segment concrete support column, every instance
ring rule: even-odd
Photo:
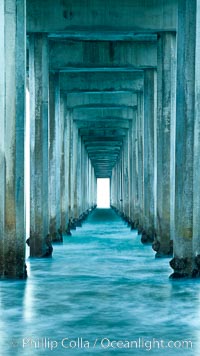
[[[153,247],[157,252],[155,257],[168,257],[172,255],[172,243],[173,243],[171,234],[173,221],[173,207],[171,202],[174,202],[174,181],[175,177],[174,168],[174,158],[173,160],[175,149],[175,106],[176,64],[176,38],[174,33],[163,33],[159,35],[158,44],[158,66],[157,81],[158,85],[157,90],[158,95],[157,120],[157,221],[156,236]]]
[[[83,205],[83,211],[86,211],[88,208],[88,162],[89,160],[88,155],[85,148],[84,144],[82,142],[82,152],[81,163],[82,161],[81,167],[82,167],[81,169],[83,173],[82,174],[83,181],[82,182],[82,187]]]
[[[114,189],[115,174],[115,169],[113,168],[112,170],[112,174],[110,180],[110,202],[111,206],[114,206],[114,191],[113,187]]]
[[[119,212],[120,210],[121,212],[121,179],[120,164],[120,160],[118,160],[116,169],[117,179],[116,183],[117,195],[116,193],[117,197],[116,206]]]
[[[122,215],[123,213],[123,203],[124,205],[123,198],[123,176],[122,171],[123,173],[122,166],[122,152],[120,152],[119,162],[118,166],[119,182],[119,210]]]
[[[97,203],[97,179],[96,177],[94,167],[93,169],[93,195],[94,193],[93,198],[93,206],[96,207]]]
[[[26,278],[25,255],[25,226],[24,203],[24,132],[25,110],[25,72],[26,74],[25,57],[26,52],[25,45],[26,23],[25,4],[24,0],[18,1],[14,0],[6,1],[2,0],[0,3],[0,48],[1,52],[0,61],[0,130],[1,134],[0,147],[0,252],[0,278]]]
[[[82,142],[81,137],[78,132],[78,139],[77,156],[77,192],[77,200],[78,214],[78,218],[79,218],[82,212],[82,198],[83,200],[82,193],[82,177],[84,173],[85,172],[82,172],[81,152],[81,148]]]
[[[51,72],[50,77],[50,94],[49,117],[49,215],[50,225],[49,230],[52,241],[56,242],[60,241],[60,234],[57,232],[60,231],[61,223],[61,194],[60,190],[61,156],[61,137],[60,98],[59,77],[59,73],[52,74]]]
[[[144,223],[144,166],[143,162],[144,158],[144,149],[143,134],[144,128],[143,130],[144,120],[144,97],[143,92],[139,92],[137,96],[137,149],[136,153],[137,167],[137,174],[138,180],[137,178],[138,190],[138,225],[139,233],[141,233],[143,229]]]
[[[31,190],[30,194],[31,198],[30,207],[30,257],[42,257],[52,253],[50,253],[51,248],[49,240],[49,226],[48,203],[48,115],[49,87],[48,54],[48,40],[45,34],[35,34],[30,36],[30,51],[29,56],[30,60],[29,67],[30,103],[30,119],[31,123],[30,144],[31,148],[30,157],[31,170],[30,179]]]
[[[143,226],[144,230],[142,234],[142,243],[152,243],[154,239],[154,211],[155,200],[154,183],[154,165],[156,164],[154,154],[154,146],[155,142],[154,138],[155,136],[154,123],[156,119],[155,110],[156,95],[155,88],[155,69],[149,69],[144,71],[144,124],[143,128],[144,130],[143,136],[144,143],[144,215]]]
[[[91,160],[90,163],[90,207],[92,207],[93,203],[93,175],[92,171],[93,167],[91,163]]]
[[[134,186],[133,182],[134,178],[133,176],[134,170],[133,168],[135,163],[133,158],[134,156],[133,152],[134,148],[133,135],[133,120],[134,120],[135,122],[135,118],[129,122],[128,139],[129,145],[128,143],[129,151],[129,220],[131,224],[131,227],[134,227],[134,191],[133,186]]]
[[[86,178],[86,211],[89,207],[89,159],[88,154],[85,150],[86,158],[86,173],[87,171]]]
[[[92,189],[91,191],[92,185],[92,180],[91,173],[92,169],[91,162],[89,159],[88,175],[88,203],[89,207],[91,207],[92,193]]]
[[[179,0],[178,17],[177,65],[177,96],[176,119],[176,156],[175,179],[175,225],[174,248],[174,258],[169,262],[175,273],[171,277],[181,277],[192,276],[193,272],[193,234],[195,231],[195,237],[194,241],[198,238],[198,247],[200,234],[198,221],[199,219],[198,211],[199,203],[199,198],[198,194],[199,190],[199,138],[199,99],[200,95],[199,90],[199,29],[200,14],[199,1],[193,0]],[[194,168],[198,170],[196,173]],[[197,274],[198,272],[198,264],[197,267]]]
[[[73,217],[78,220],[80,213],[80,191],[81,171],[81,151],[80,140],[78,134],[78,130],[75,124],[73,124],[73,157],[72,155],[73,163],[72,162],[73,170],[73,195],[74,199],[73,210]]]
[[[112,205],[117,209],[119,209],[118,202],[119,204],[119,197],[118,180],[118,162],[117,162],[114,168],[113,173],[112,179],[111,182],[113,179],[112,186],[112,192],[111,190],[112,196]]]
[[[85,166],[85,147],[83,141],[81,143],[81,169],[83,178],[82,185],[82,198],[83,196],[82,203],[82,211],[86,210],[85,209],[85,181],[86,177]]]
[[[70,163],[70,159],[71,131],[71,118],[70,120],[71,115],[71,111],[66,108],[65,120],[64,125],[64,134],[65,138],[64,143],[64,153],[65,167],[64,172],[65,170],[65,179],[66,187],[65,191],[66,209],[66,219],[67,223],[69,222],[71,211],[71,201],[70,186],[71,182]]]
[[[124,137],[122,152],[122,181],[123,186],[122,190],[123,194],[122,200],[123,198],[123,213],[125,218],[128,219],[129,217],[129,176],[130,178],[129,171],[129,154],[128,135],[126,135],[125,139]]]
[[[117,164],[116,164],[112,171],[111,181],[110,188],[111,186],[110,190],[111,204],[111,206],[112,206],[116,208],[117,206]]]
[[[96,177],[95,176],[94,168],[92,165],[92,207],[95,207],[96,203],[96,196],[95,181]]]
[[[81,215],[84,210],[84,194],[83,196],[84,192],[83,193],[84,189],[84,185],[82,177],[84,177],[84,173],[83,158],[83,153],[84,145],[82,137],[81,136],[80,144],[81,148],[80,146],[81,151],[80,156],[81,154],[81,161],[80,159],[81,163],[81,202],[80,200],[81,207],[80,205],[81,211]]]
[[[60,98],[60,147],[61,153],[60,157],[61,162],[60,171],[60,190],[61,212],[61,226],[60,233],[64,232],[66,229],[68,221],[68,209],[67,200],[68,196],[67,191],[67,180],[68,176],[67,167],[67,157],[68,159],[67,152],[67,127],[66,112],[65,97],[64,99],[62,95]]]
[[[74,171],[73,152],[73,125],[72,112],[70,109],[68,114],[69,126],[69,182],[69,198],[68,203],[69,219],[73,219],[73,212],[74,202],[73,187],[74,183],[73,179],[74,179],[73,175]]]
[[[200,172],[200,4],[197,0],[196,9],[196,36],[195,59],[195,115],[194,138],[194,165],[193,188],[193,267],[193,277],[200,277],[200,224],[199,220],[200,214],[200,186],[199,182]]]
[[[118,160],[112,171],[111,184],[111,205],[118,210],[121,214],[125,214],[125,208],[124,204],[125,198],[124,192],[125,184],[124,176],[126,171],[124,171],[124,166],[122,163],[124,154],[125,153],[121,152]],[[126,192],[128,197],[127,198],[127,206],[128,208],[127,213],[129,218],[129,202],[130,202],[128,194],[129,194],[129,189],[127,185]]]
[[[131,205],[133,212],[132,211],[133,218],[132,218],[134,225],[133,223],[134,228],[138,228],[139,224],[139,201],[138,182],[138,143],[137,120],[138,113],[137,111],[135,117],[132,121],[132,134],[133,138],[132,151],[133,158],[132,171],[132,177],[131,184],[132,188],[133,200]]]

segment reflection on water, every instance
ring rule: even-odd
[[[0,350],[2,355],[86,355],[142,355],[150,354],[161,355],[198,355],[200,334],[200,286],[199,281],[190,281],[172,282],[167,278],[171,272],[167,259],[155,260],[153,252],[149,246],[143,246],[136,232],[131,232],[115,213],[109,209],[96,209],[82,227],[73,232],[73,236],[64,238],[64,245],[54,245],[53,259],[33,260],[27,260],[29,275],[28,281],[2,281],[0,285],[0,306],[1,310],[0,327]],[[193,348],[187,348],[185,343],[182,348],[181,342],[192,340]],[[173,344],[167,344],[171,340],[177,343]]]

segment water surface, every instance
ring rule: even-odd
[[[155,259],[151,247],[142,245],[136,231],[131,231],[119,217],[110,209],[97,209],[89,217],[82,227],[73,232],[73,237],[64,236],[64,245],[54,245],[53,259],[27,259],[29,278],[25,281],[0,281],[0,307],[1,311],[0,326],[0,355],[75,355],[155,355],[179,355],[195,356],[200,354],[200,286],[199,281],[170,281],[168,277],[172,271],[169,267],[168,259]],[[186,341],[192,341],[192,346],[188,342],[188,347]]]

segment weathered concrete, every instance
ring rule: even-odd
[[[176,148],[175,193],[175,225],[174,248],[174,254],[175,260],[172,261],[171,265],[175,272],[173,276],[175,277],[192,276],[192,257],[193,253],[192,248],[193,226],[193,176],[194,168],[193,164],[194,142],[195,103],[195,61],[196,39],[196,0],[184,0],[179,2],[178,36],[177,51],[177,96],[176,119]]]
[[[155,232],[154,219],[154,204],[156,195],[154,191],[154,173],[155,159],[154,154],[155,136],[154,123],[156,119],[155,112],[155,103],[157,99],[155,89],[155,70],[150,69],[144,71],[144,134],[143,138],[144,142],[144,210],[143,241],[149,242],[153,241],[154,236]]]
[[[115,106],[107,107],[102,107],[95,106],[94,107],[90,106],[92,107],[80,108],[75,108],[73,111],[73,116],[74,120],[95,121],[101,120],[101,119],[105,120],[113,117],[121,120],[125,119],[129,119],[131,120],[133,116],[133,112],[136,108],[128,107]]]
[[[68,137],[67,126],[67,119],[66,121],[67,114],[66,110],[65,97],[64,99],[61,95],[60,100],[60,153],[61,155],[60,160],[61,164],[60,175],[60,199],[61,217],[61,221],[60,232],[63,233],[66,229],[67,223],[69,219],[68,214],[68,208],[67,204],[68,194],[68,184],[67,180],[68,176],[68,165],[67,167],[68,162],[67,157],[68,159],[67,135]]]
[[[149,242],[155,234],[154,247],[158,257],[169,256],[174,239],[174,257],[170,264],[175,272],[173,277],[200,276],[199,223],[200,200],[199,175],[200,144],[199,139],[199,0],[89,0],[83,4],[81,0],[65,0],[61,1],[29,0],[27,4],[27,56],[29,60],[27,81],[30,89],[31,126],[30,130],[31,174],[31,208],[30,255],[36,257],[51,255],[51,240],[62,240],[62,231],[69,233],[82,222],[96,204],[97,178],[111,178],[111,204],[133,228],[137,228],[144,242]],[[24,258],[24,132],[25,22],[25,0],[2,0],[0,7],[0,46],[1,52],[0,107],[2,114],[0,127],[3,139],[0,143],[0,258],[0,276],[25,277]],[[176,70],[176,48],[178,40],[178,65]]]
[[[174,159],[173,159],[175,147],[174,137],[175,127],[175,92],[176,58],[176,38],[174,33],[164,33],[159,35],[158,46],[158,103],[157,126],[157,226],[156,231],[157,235],[156,240],[156,257],[168,257],[172,255],[172,250],[173,236],[171,236],[174,212],[171,204],[171,200],[174,201],[174,183],[175,179],[174,168]]]
[[[107,42],[87,41],[83,42],[73,41],[64,41],[60,42],[56,41],[50,41],[50,67],[52,71],[61,70],[72,69],[76,68],[80,70],[82,67],[87,68],[102,68],[109,67],[113,69],[118,67],[131,68],[138,68],[142,69],[148,67],[157,67],[157,45],[156,41],[146,42]]]
[[[61,2],[49,0],[48,3],[44,0],[29,0],[27,4],[28,21],[27,22],[28,32],[49,32],[58,34],[58,32],[62,32],[80,33],[84,30],[99,32],[102,30],[121,32],[119,31],[127,31],[146,32],[150,31],[155,32],[161,30],[166,31],[171,30],[175,30],[177,25],[177,0],[149,0],[134,0],[134,7],[131,0],[118,0],[116,5],[116,0],[106,1],[98,0],[94,1],[90,0],[84,7],[81,0],[74,1],[66,0]]]
[[[130,171],[129,152],[128,153],[129,145],[128,136],[127,134],[123,140],[122,155],[122,180],[123,200],[123,213],[126,218],[127,218],[130,216],[129,207],[129,186],[130,182],[129,179],[130,175]]]
[[[137,107],[136,126],[137,138],[136,155],[137,169],[136,167],[138,179],[137,180],[137,185],[138,198],[137,205],[136,209],[138,209],[138,221],[137,226],[139,230],[140,233],[142,233],[144,224],[144,166],[143,162],[144,156],[144,149],[143,151],[144,144],[143,139],[144,139],[143,135],[144,129],[144,96],[142,92],[138,92],[138,103]]]
[[[59,78],[59,74],[50,75],[50,86],[49,90],[50,94],[49,126],[49,187],[48,191],[49,209],[49,230],[52,241],[60,241],[60,236],[58,232],[61,227],[61,186],[60,182],[61,168],[61,144],[62,140],[61,129],[60,95]]]
[[[193,200],[193,275],[200,276],[200,265],[199,261],[200,249],[200,227],[199,223],[200,205],[200,192],[199,177],[200,171],[199,173],[200,161],[199,163],[200,155],[200,95],[200,62],[199,58],[200,42],[200,5],[197,0],[196,9],[196,37],[195,60],[195,115],[194,138],[194,164],[193,187],[193,193],[194,191]]]
[[[73,197],[73,218],[78,219],[80,214],[80,193],[81,195],[80,187],[81,167],[81,144],[80,139],[78,135],[78,129],[74,123],[72,129],[73,142],[72,169],[72,173],[73,187],[72,191]]]
[[[136,227],[136,224],[138,227],[139,221],[139,205],[138,198],[139,200],[138,189],[138,178],[139,180],[138,173],[138,157],[137,155],[138,149],[137,143],[138,145],[137,128],[137,113],[136,113],[134,118],[133,119],[130,123],[132,127],[132,129],[130,128],[129,130],[132,137],[132,145],[130,154],[132,157],[132,164],[130,160],[131,172],[130,176],[131,182],[131,201],[130,206],[131,204],[131,210],[130,214],[131,220],[133,223],[132,227]]]
[[[66,99],[66,103],[68,108],[86,107],[88,106],[89,107],[93,105],[100,106],[100,105],[105,106],[117,105],[124,106],[133,107],[137,105],[137,95],[131,92],[110,92],[96,93],[81,92],[77,93],[68,93]]]
[[[103,92],[128,91],[135,92],[143,90],[143,71],[125,72],[117,72],[113,75],[111,68],[110,72],[106,71],[102,72],[82,72],[66,73],[62,73],[62,76],[60,80],[60,86],[61,90],[68,93],[71,92]]]
[[[11,1],[1,1],[0,6],[0,48],[1,52],[0,63],[1,70],[0,77],[0,130],[1,134],[0,147],[0,181],[1,185],[0,192],[0,278],[26,278],[25,253],[25,226],[24,203],[24,133],[25,111],[25,24],[26,20],[25,9],[25,1],[9,0]]]
[[[70,110],[68,111],[67,120],[69,121],[68,125],[69,133],[69,172],[68,176],[69,192],[68,207],[69,215],[69,219],[72,219],[73,217],[73,204],[74,206],[73,198],[74,200],[73,191],[73,183],[74,185],[73,176],[73,135],[73,127],[72,110]]]
[[[31,160],[31,175],[30,179],[31,187],[31,197],[30,232],[30,257],[40,257],[45,256],[49,246],[46,240],[49,233],[48,198],[48,104],[49,96],[48,59],[48,40],[46,35],[40,34],[30,35],[30,51],[29,55],[30,61],[29,66],[30,70],[29,75],[29,83],[31,100],[30,102],[31,136],[30,140],[31,150],[30,156]]]
[[[70,111],[66,108],[64,125],[64,129],[65,141],[64,147],[65,161],[64,159],[65,165],[64,173],[65,177],[65,182],[66,186],[65,187],[65,192],[66,216],[66,220],[68,223],[70,216],[69,206],[70,204],[70,187],[69,183],[70,177],[70,123],[71,125],[70,118]]]

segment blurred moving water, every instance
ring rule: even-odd
[[[168,278],[171,272],[168,259],[155,259],[151,247],[142,245],[136,231],[131,231],[112,209],[96,209],[89,217],[82,227],[72,232],[73,236],[64,236],[64,245],[54,245],[53,259],[27,259],[28,277],[27,281],[0,281],[0,355],[4,356],[17,355],[106,355],[171,355],[200,355],[200,319],[200,284],[198,280],[192,280],[172,281]]]

